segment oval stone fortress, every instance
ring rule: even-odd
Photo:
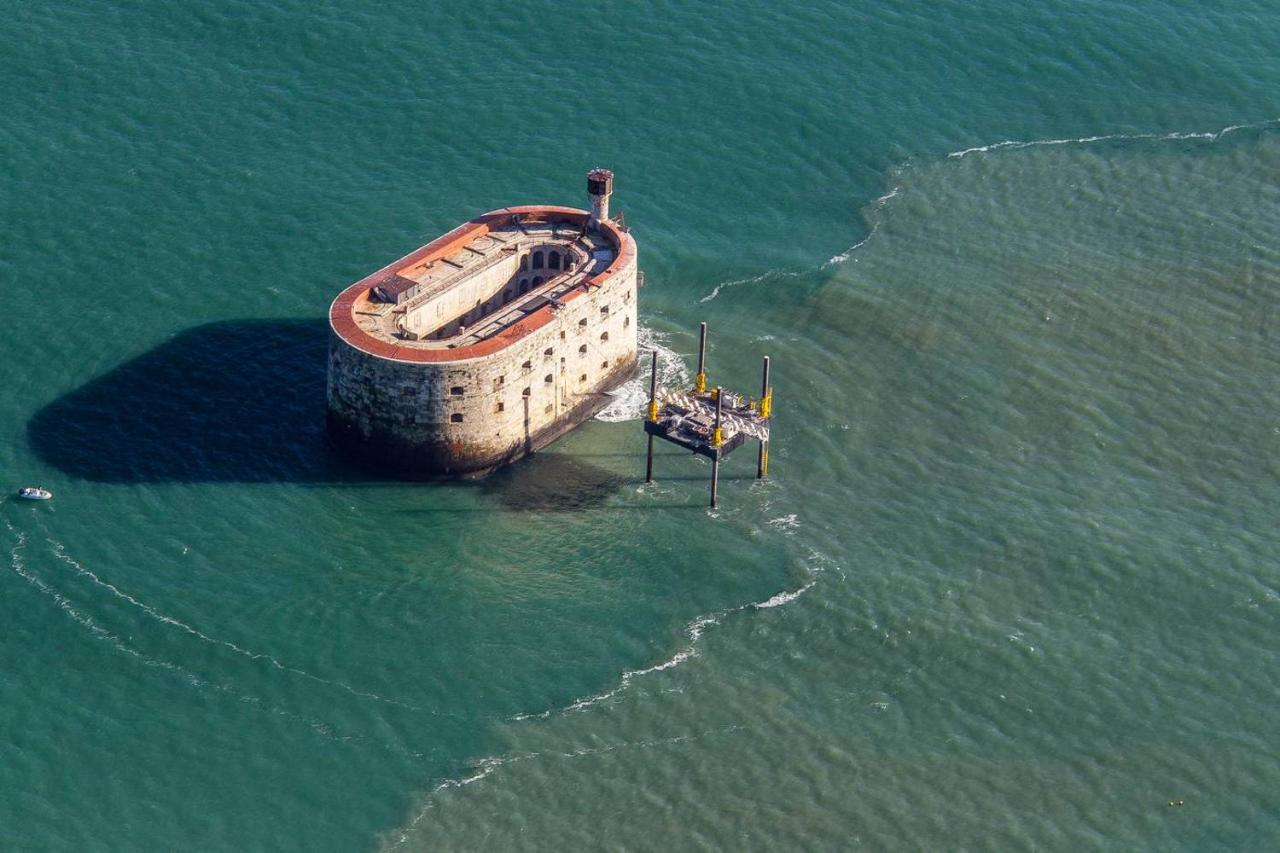
[[[331,305],[328,374],[328,428],[334,442],[350,453],[398,476],[479,476],[542,447],[596,413],[611,400],[606,393],[631,377],[636,361],[637,251],[626,227],[608,216],[613,173],[598,168],[587,175],[591,211],[555,206],[510,207],[479,216],[342,291]]]

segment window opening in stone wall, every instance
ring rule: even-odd
[[[558,270],[560,267],[560,257],[558,253],[553,252],[549,252],[548,259],[548,269]]]
[[[450,395],[460,396],[464,394],[464,386],[453,386],[450,390]]]
[[[549,347],[544,352],[544,356],[549,357],[553,356],[554,352],[554,349]]]
[[[584,384],[587,380],[587,374],[584,373],[580,375],[580,382],[584,382]]]
[[[579,353],[585,355],[588,349],[587,345],[584,344],[579,347]]]
[[[542,284],[544,279],[540,276],[535,276],[532,282],[532,286],[536,288]]]
[[[464,418],[463,413],[453,413],[450,417],[451,422],[459,423],[463,422]]]
[[[533,256],[532,269],[542,269],[544,265],[544,257],[542,251],[536,251]]]
[[[544,379],[544,382],[548,383],[552,383],[553,381],[553,374],[547,374]]]
[[[522,279],[519,286],[519,293],[524,294],[528,292],[529,286],[528,281]]]
[[[505,406],[503,402],[499,401],[496,405],[496,412],[500,413],[504,411]]]
[[[630,322],[630,320],[629,316],[625,316],[627,317],[624,317],[624,328],[629,328]]]
[[[584,327],[588,325],[588,322],[587,318],[584,318],[579,321],[579,325],[580,327]]]
[[[523,389],[522,394],[523,397],[531,397],[531,387],[527,387]]]
[[[527,371],[532,368],[532,360],[527,360],[522,364],[522,368]]]
[[[553,409],[553,405],[549,404],[544,408],[544,414],[551,414]]]
[[[608,341],[609,337],[607,330],[606,332],[601,333],[600,339],[603,343],[603,341]]]
[[[609,313],[609,306],[605,304],[600,310],[601,316],[607,316]]]
[[[521,257],[520,261],[519,270],[528,270],[529,259],[528,255],[524,255],[526,256]]]
[[[603,369],[607,369],[610,363],[606,360],[601,363],[601,368]]]

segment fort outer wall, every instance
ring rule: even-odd
[[[372,339],[351,322],[351,308],[364,293],[361,283],[345,290],[331,308],[328,395],[328,424],[331,437],[341,448],[392,474],[403,477],[478,476],[540,448],[595,414],[611,400],[605,393],[631,378],[636,362],[637,308],[636,304],[637,264],[634,240],[611,223],[601,223],[619,250],[611,266],[565,296],[562,308],[546,305],[492,338],[457,349],[410,348]],[[471,225],[515,213],[582,220],[587,213],[568,208],[529,208],[499,210],[472,221]],[[386,268],[401,268],[433,252],[447,253],[459,229]]]

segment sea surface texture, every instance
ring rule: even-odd
[[[0,501],[0,848],[71,850],[1263,850],[1280,840],[1280,120],[1280,12],[1274,2],[907,0],[903,2],[241,2],[3,2],[0,290],[0,486],[48,486],[53,502]],[[660,446],[655,484],[644,485],[643,372],[605,414],[536,456],[478,483],[426,485],[372,478],[331,455],[323,434],[326,309],[340,288],[477,213],[513,203],[585,204],[585,171],[597,165],[617,171],[615,200],[640,244],[642,345],[659,348],[665,382],[688,382],[699,320],[711,324],[710,379],[751,393],[764,353],[774,359],[775,417],[771,479],[756,482],[752,449],[724,465],[719,511],[707,510],[708,464]]]

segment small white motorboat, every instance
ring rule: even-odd
[[[44,488],[36,487],[22,487],[17,493],[20,498],[31,500],[48,500],[53,497],[52,493]]]

